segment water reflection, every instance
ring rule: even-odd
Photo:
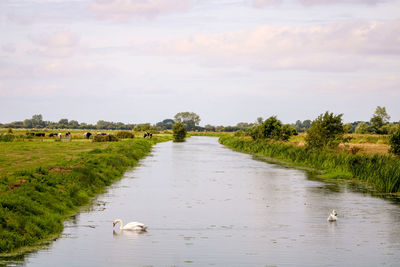
[[[172,266],[265,266],[269,265],[288,266],[373,266],[380,265],[395,266],[400,260],[400,206],[389,201],[373,197],[365,193],[354,193],[350,184],[325,183],[317,179],[309,179],[307,172],[255,160],[249,155],[234,152],[218,144],[217,138],[193,137],[184,143],[163,143],[156,146],[151,157],[144,159],[139,167],[125,174],[125,178],[111,186],[107,193],[99,197],[96,204],[76,216],[67,225],[62,237],[53,243],[49,248],[27,256],[25,264],[29,266]],[[111,236],[113,218],[120,218],[124,221],[140,221],[149,226],[148,232],[140,233],[115,230]],[[339,212],[339,221],[330,223],[326,219],[333,208]]]

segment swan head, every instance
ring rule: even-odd
[[[337,216],[337,214],[336,210],[332,210],[332,213],[331,214],[335,216]]]
[[[121,223],[121,220],[119,219],[117,219],[113,221],[113,226],[114,228],[117,223]]]

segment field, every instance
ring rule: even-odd
[[[117,142],[94,142],[82,138],[82,132],[75,131],[71,142],[56,141],[52,139],[35,137],[31,139],[18,138],[11,142],[0,142],[0,254],[14,252],[26,247],[34,246],[51,237],[60,233],[63,228],[63,221],[70,215],[74,214],[82,205],[86,205],[97,194],[103,192],[105,187],[121,177],[125,171],[133,166],[150,151],[154,143],[172,140],[170,135],[153,136],[153,139],[136,138],[130,139],[122,139]]]
[[[352,150],[357,152],[357,154],[374,154],[387,155],[390,147],[389,144],[389,135],[383,135],[361,134],[348,134],[344,137],[350,138],[349,142],[339,145],[339,152],[347,152],[351,153]],[[296,136],[292,136],[289,141],[291,143],[300,146],[305,146],[305,139],[306,133],[302,133]]]

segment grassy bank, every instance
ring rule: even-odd
[[[63,229],[63,221],[70,215],[76,213],[81,206],[89,203],[90,199],[98,193],[104,192],[105,187],[121,177],[125,171],[133,166],[150,151],[153,144],[172,139],[168,135],[151,139],[138,138],[122,140],[118,142],[100,143],[84,142],[80,141],[64,143],[58,142],[22,142],[2,143],[0,157],[0,227],[0,254],[14,252],[24,247],[36,245],[42,241],[61,233]]]
[[[256,141],[246,138],[224,136],[220,138],[220,143],[226,146],[241,152],[249,153],[253,153],[274,158],[293,163],[299,166],[308,167],[324,171],[324,176],[331,178],[353,178],[365,183],[380,192],[387,193],[400,193],[400,159],[391,156],[383,155],[354,155],[332,151],[315,151],[309,150],[304,147],[297,146],[284,143],[263,141]]]

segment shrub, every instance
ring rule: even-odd
[[[248,130],[248,134],[252,137],[253,140],[264,139],[270,139],[287,141],[293,135],[298,133],[292,126],[288,125],[283,125],[280,120],[277,119],[276,116],[272,116],[266,120],[261,124],[254,126]]]
[[[14,135],[8,134],[4,134],[6,135],[0,135],[0,142],[12,142],[14,139],[15,138]]]
[[[342,114],[336,115],[327,111],[325,114],[321,114],[318,118],[313,121],[311,127],[307,132],[306,141],[308,147],[315,149],[322,149],[328,147],[333,148],[338,146],[343,141],[344,129],[342,121]]]
[[[400,128],[398,128],[390,137],[389,142],[391,146],[390,150],[389,151],[395,155],[400,156]]]
[[[121,139],[130,138],[134,138],[134,134],[132,132],[128,131],[119,131],[116,133],[116,137]]]
[[[183,142],[185,141],[186,133],[187,133],[185,128],[183,124],[181,123],[175,123],[172,128],[173,130],[174,143],[175,142]]]
[[[116,141],[120,140],[115,136],[110,134],[108,135],[95,135],[93,138],[93,142],[105,142],[112,141]]]

